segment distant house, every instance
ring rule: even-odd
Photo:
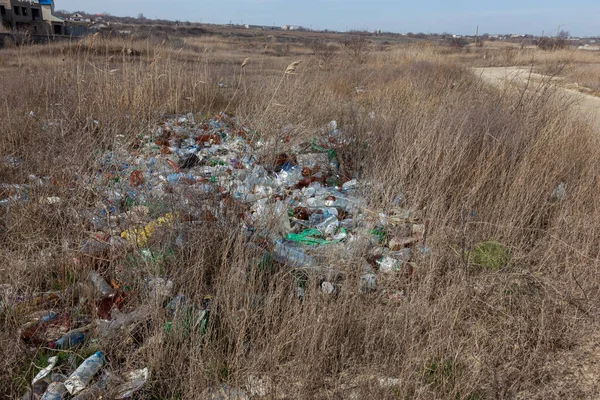
[[[49,35],[60,35],[64,34],[64,30],[65,20],[54,15],[54,5],[53,0],[0,0],[0,15],[2,24],[8,29],[17,30],[27,30],[34,34]]]
[[[82,23],[91,23],[92,21],[91,19],[86,17],[82,14],[78,12],[75,13],[70,15],[67,19],[67,21],[71,22]]]

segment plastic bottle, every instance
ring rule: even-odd
[[[360,285],[360,293],[364,293],[376,290],[377,286],[376,282],[376,278],[375,274],[371,273],[367,273],[361,276]]]
[[[324,220],[324,221],[316,225],[316,230],[317,229],[327,236],[331,236],[334,235],[339,225],[339,220],[338,222],[337,216],[332,215]]]
[[[165,307],[168,312],[172,315],[174,315],[176,311],[182,307],[186,301],[186,299],[184,295],[180,293],[180,294],[176,295]]]
[[[335,207],[340,208],[344,210],[348,210],[352,203],[348,199],[339,197],[330,205],[333,207]]]
[[[353,179],[347,182],[342,185],[342,190],[346,191],[350,190],[355,189],[357,185],[357,180],[355,179]]]
[[[113,387],[122,381],[121,379],[114,375],[109,372],[106,372],[100,377],[98,381],[73,397],[71,400],[96,400],[100,399],[105,398],[107,392],[109,387]]]
[[[314,213],[309,216],[309,224],[312,226],[316,226],[320,224],[326,220],[328,216],[325,215],[321,213]]]
[[[114,297],[116,293],[114,289],[108,284],[104,278],[94,271],[90,271],[90,278],[96,289],[100,293],[103,298],[107,298]]]
[[[51,344],[50,348],[51,347],[55,349],[69,349],[75,347],[80,344],[84,342],[85,338],[84,334],[80,332],[75,331],[67,334]]]
[[[39,318],[39,322],[40,324],[49,322],[54,320],[58,318],[60,316],[56,313],[51,311],[51,312],[48,313],[43,315]]]
[[[51,382],[44,394],[41,398],[41,400],[59,400],[64,399],[67,393],[67,388],[63,382]]]
[[[84,361],[69,377],[65,382],[64,385],[71,395],[79,393],[89,384],[92,379],[101,369],[105,362],[104,356],[101,351],[98,351]]]
[[[315,210],[310,214],[309,221],[312,226],[316,225],[321,223],[329,218],[333,216],[337,219],[339,214],[338,209],[331,207],[324,207],[326,208],[321,208],[315,211]]]
[[[309,198],[307,201],[308,206],[312,208],[320,208],[329,207],[332,205],[333,201],[326,200],[318,198]]]
[[[297,268],[312,268],[316,267],[316,263],[313,257],[306,254],[301,250],[288,244],[283,243],[282,241],[278,240],[275,244],[273,252],[274,259],[278,262]]]
[[[64,384],[66,377],[61,374],[53,374],[52,378],[52,382],[48,385],[46,390],[40,400],[57,400],[64,399],[67,394],[67,390]]]

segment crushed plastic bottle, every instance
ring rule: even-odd
[[[101,351],[98,351],[84,361],[69,377],[65,382],[64,385],[70,394],[74,395],[82,391],[89,384],[92,379],[101,369],[105,362],[104,356]]]
[[[147,367],[146,368],[129,372],[123,375],[125,382],[119,385],[115,389],[116,394],[114,399],[125,399],[130,397],[137,391],[141,389],[149,378],[149,371]]]

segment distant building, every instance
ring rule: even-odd
[[[246,29],[258,29],[267,31],[272,30],[282,30],[282,28],[278,26],[269,26],[255,25],[251,25],[247,24],[243,26]]]
[[[0,0],[0,15],[2,24],[8,29],[17,30],[27,30],[34,34],[49,35],[60,35],[64,34],[64,30],[65,20],[54,15],[54,5],[53,0]]]
[[[71,22],[82,23],[91,23],[92,21],[91,19],[86,17],[80,13],[78,12],[75,13],[70,15],[67,19],[67,21]]]

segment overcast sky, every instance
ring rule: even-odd
[[[388,0],[220,0],[216,1],[198,0],[55,0],[55,8],[73,11],[79,10],[94,13],[106,12],[120,16],[136,16],[142,12],[147,18],[154,18],[211,23],[236,23],[270,25],[300,25],[315,29],[333,29],[337,30],[356,29],[381,30],[403,33],[409,32],[474,34],[476,26],[480,25],[480,33],[526,33],[537,34],[555,32],[559,25],[573,35],[590,36],[600,35],[600,0],[573,0],[569,1],[547,0],[434,0],[426,1],[412,0],[408,1]]]

